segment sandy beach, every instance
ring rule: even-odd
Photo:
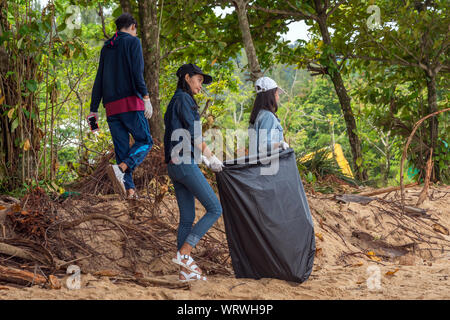
[[[427,210],[427,218],[405,216],[401,225],[393,223],[397,217],[379,213],[384,204],[380,200],[364,205],[356,203],[340,203],[333,199],[331,195],[307,194],[314,221],[317,248],[313,272],[306,282],[299,284],[276,279],[237,279],[233,276],[208,275],[208,281],[192,281],[188,289],[171,289],[159,286],[144,286],[120,280],[118,276],[87,273],[81,272],[81,288],[77,290],[68,289],[66,285],[67,276],[59,278],[63,286],[60,290],[42,288],[38,286],[22,288],[6,284],[0,284],[0,299],[56,299],[124,299],[192,299],[196,300],[215,299],[269,300],[274,299],[302,300],[341,299],[373,299],[377,300],[402,299],[450,299],[450,236],[437,231],[436,223],[448,230],[450,226],[450,187],[431,187],[432,199],[427,200],[419,207]],[[177,267],[170,262],[171,254],[166,254],[151,265],[148,274],[155,278],[176,283],[178,276]],[[393,249],[415,241],[408,231],[408,224],[412,230],[417,230],[429,237],[426,241],[399,253]],[[421,188],[415,187],[406,190],[406,202],[413,204]],[[381,200],[398,199],[399,193],[387,195],[378,195]],[[372,239],[364,239],[363,234],[370,234]],[[208,274],[208,266],[200,264]],[[224,234],[217,234],[225,241]],[[202,210],[201,204],[197,204],[198,210]],[[387,249],[386,242],[391,246]]]

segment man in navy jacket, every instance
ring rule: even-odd
[[[152,147],[153,143],[149,128],[148,120],[152,115],[152,109],[147,88],[143,77],[144,67],[142,48],[140,41],[137,37],[137,23],[130,13],[124,13],[115,21],[117,30],[114,36],[106,41],[101,51],[99,65],[93,88],[89,117],[93,115],[98,119],[98,110],[101,100],[106,110],[107,120],[113,141],[117,164],[108,167],[108,174],[116,191],[120,194],[132,198],[136,196],[132,174],[134,170],[144,159]],[[130,147],[130,133],[134,139],[134,144]]]

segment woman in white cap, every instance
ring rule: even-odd
[[[257,94],[250,117],[249,124],[250,143],[256,143],[256,152],[260,153],[261,152],[274,150],[280,148],[284,150],[290,146],[284,141],[283,129],[276,114],[278,110],[279,96],[279,92],[284,90],[280,89],[275,81],[268,77],[261,77],[255,82],[255,86]],[[255,140],[252,139],[252,132],[256,133]],[[265,147],[265,141],[267,145]]]

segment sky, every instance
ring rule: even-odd
[[[301,21],[299,22],[293,22],[288,26],[289,30],[286,34],[282,34],[283,38],[293,43],[297,40],[300,39],[304,40],[308,40],[308,26],[303,22],[305,21]],[[220,7],[216,7],[213,11],[217,14],[215,15],[221,16],[232,13],[235,9],[231,7],[224,8],[226,9],[221,9]]]

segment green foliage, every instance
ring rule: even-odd
[[[258,10],[254,6],[293,12],[292,5],[310,15],[318,13],[314,1],[279,1],[257,0],[250,3],[248,17],[258,59],[265,75],[272,77],[288,93],[282,96],[277,115],[284,129],[285,139],[299,156],[336,143],[342,144],[346,159],[352,158],[344,119],[336,92],[329,76],[340,72],[351,97],[351,103],[357,123],[357,133],[362,142],[363,158],[355,161],[369,171],[370,184],[381,186],[398,183],[399,167],[402,150],[414,124],[421,118],[430,113],[428,84],[430,79],[420,61],[428,67],[443,65],[435,77],[437,109],[448,107],[449,97],[447,28],[449,24],[448,5],[444,0],[434,0],[432,5],[418,10],[416,2],[379,0],[344,1],[327,20],[331,36],[329,43],[325,43],[318,24],[311,19],[304,20],[309,27],[310,39],[291,44],[281,38],[291,22],[304,19],[297,15],[273,14]],[[59,186],[91,173],[97,157],[112,148],[104,107],[100,109],[100,134],[90,134],[85,118],[89,111],[91,92],[97,69],[100,50],[106,37],[115,34],[114,19],[122,12],[119,1],[101,0],[89,1],[53,0],[54,6],[41,7],[37,1],[26,9],[26,1],[8,1],[7,19],[9,26],[0,36],[0,48],[5,49],[9,58],[8,70],[2,71],[0,88],[1,114],[7,126],[2,128],[2,134],[11,134],[10,140],[1,142],[3,190],[9,191],[14,183],[22,193],[33,187],[51,185],[51,180]],[[219,129],[226,137],[226,129],[247,129],[249,116],[256,95],[252,83],[248,80],[247,59],[243,51],[242,39],[236,12],[218,17],[214,11],[215,6],[227,7],[229,2],[200,0],[159,2],[161,72],[159,99],[163,115],[175,90],[177,79],[174,72],[184,63],[193,62],[212,75],[215,81],[196,97],[201,112],[208,106],[202,117],[204,129]],[[438,138],[433,153],[436,173],[443,182],[450,182],[449,117],[448,111],[438,117]],[[325,159],[320,152],[312,161],[298,165],[305,182],[315,185],[325,176],[331,174],[345,180],[334,160]],[[421,171],[427,159],[426,146],[430,144],[430,124],[429,120],[418,130],[408,153],[408,169]],[[382,26],[372,30],[367,29],[367,6],[374,3],[381,8]],[[28,156],[38,169],[37,179],[22,179],[18,162],[28,163]],[[326,71],[324,76],[313,77],[306,69],[310,65]],[[15,147],[12,163],[7,162],[7,145]],[[5,88],[15,88],[13,98],[3,99]],[[138,18],[138,1],[131,0],[133,14]],[[105,33],[98,13],[99,6],[103,8]],[[76,21],[71,6],[78,7],[81,14]],[[50,163],[52,149],[57,158],[54,164]],[[421,175],[408,177],[405,172],[406,180],[421,179]],[[235,154],[234,145],[228,144],[230,154]],[[54,177],[49,176],[53,166],[57,168]],[[326,1],[333,6],[342,1]],[[73,21],[80,22],[79,27],[73,28]]]

